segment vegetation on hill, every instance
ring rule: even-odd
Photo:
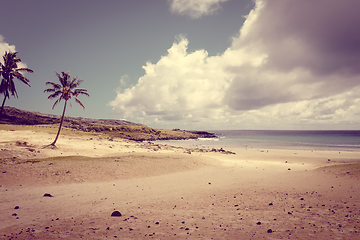
[[[200,137],[205,137],[207,138],[216,137],[215,135],[207,132],[187,131],[176,129],[172,130],[156,129],[148,127],[144,125],[122,120],[94,119],[76,117],[64,117],[63,127],[73,129],[80,131],[87,132],[106,134],[110,137],[117,138],[115,137],[139,141],[168,140],[196,139]],[[53,126],[60,124],[61,116],[47,114],[30,111],[22,110],[12,107],[5,107],[3,116],[0,120],[0,124],[27,125],[55,125]]]

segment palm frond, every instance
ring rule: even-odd
[[[57,90],[53,88],[48,88],[50,89],[45,89],[43,92],[45,93],[54,92]]]
[[[13,75],[22,82],[30,87],[31,87],[29,83],[30,81],[19,72],[14,72]]]
[[[61,91],[57,91],[49,95],[47,99],[49,99],[50,100],[59,96],[61,96],[62,92]],[[60,98],[61,100],[61,97]]]
[[[32,69],[26,68],[17,68],[16,71],[24,71],[29,73],[33,73],[34,71]]]
[[[55,70],[55,73],[61,83],[61,78],[62,78],[59,73],[58,74]]]
[[[70,73],[69,72],[65,73],[67,72],[62,72],[62,83],[64,87],[67,86],[69,86]]]
[[[57,99],[54,104],[53,103],[52,109],[54,109],[56,105],[60,102],[61,99]]]
[[[18,98],[18,95],[15,87],[8,87],[8,90],[11,94],[13,96],[17,98]]]
[[[83,95],[90,96],[87,92],[87,90],[85,89],[76,89],[75,88],[74,93],[73,95],[77,97],[79,95]]]
[[[21,59],[17,57],[16,58],[16,54],[19,52],[14,52],[8,51],[10,52],[5,52],[5,55],[3,57],[4,61],[4,65],[9,68],[17,68],[17,62],[21,62]]]
[[[7,81],[4,79],[2,79],[0,86],[0,93],[5,93],[7,90]]]
[[[78,100],[75,96],[75,100],[84,110],[85,108],[83,104],[82,104],[80,100]]]
[[[59,73],[55,72],[57,77],[58,77],[58,79],[60,82],[62,87],[65,87],[66,85],[66,81],[64,79],[64,72],[62,72],[62,76],[63,75],[62,77]]]
[[[77,81],[77,76],[73,78],[69,85],[69,88],[72,89],[75,87],[77,87],[77,85],[78,85],[76,81]]]
[[[61,89],[62,88],[60,84],[58,84],[51,82],[46,82],[46,85],[52,85],[54,89]]]
[[[75,77],[70,84],[70,89],[73,89],[79,86],[84,80],[80,79],[79,79],[76,77]]]
[[[13,96],[18,98],[17,92],[15,86],[15,85],[12,78],[10,78],[10,81],[7,81],[7,86],[8,90],[11,94]]]

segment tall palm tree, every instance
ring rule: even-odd
[[[4,107],[6,99],[6,98],[10,99],[10,94],[15,97],[15,96],[18,97],[17,93],[13,79],[16,78],[22,82],[30,87],[29,83],[29,79],[23,76],[22,72],[27,72],[31,73],[34,71],[28,68],[18,68],[18,63],[20,63],[21,59],[16,56],[18,52],[12,52],[10,51],[5,53],[3,57],[4,63],[0,63],[0,77],[2,76],[2,80],[0,86],[0,94],[4,94],[4,100],[3,100],[0,112],[0,119],[3,112]]]
[[[59,128],[55,140],[49,145],[54,147],[60,133],[64,118],[64,116],[67,104],[67,101],[74,97],[76,102],[84,109],[85,109],[84,105],[76,98],[80,95],[84,95],[89,96],[86,89],[74,89],[77,87],[84,81],[75,77],[71,80],[70,73],[61,72],[61,75],[55,72],[61,84],[59,84],[52,82],[46,82],[46,85],[51,85],[52,87],[44,90],[44,93],[52,93],[48,97],[49,100],[59,97],[55,102],[52,108],[53,109],[61,100],[65,100],[64,107]]]

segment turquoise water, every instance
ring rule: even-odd
[[[191,147],[230,148],[260,148],[297,149],[301,150],[312,149],[343,151],[360,151],[360,131],[292,131],[270,130],[227,130],[219,131],[208,131],[216,134],[219,138],[213,139],[185,140],[156,141],[153,143],[167,144],[175,146]]]

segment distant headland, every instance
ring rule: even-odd
[[[171,140],[180,140],[204,138],[216,138],[215,134],[203,131],[189,131],[177,129],[169,130],[151,128],[142,124],[135,123],[123,120],[103,119],[93,119],[78,117],[69,117],[65,116],[64,120],[63,127],[85,132],[93,132],[106,134],[110,137],[117,137],[131,140],[140,141]],[[61,116],[42,113],[38,112],[23,110],[12,107],[5,107],[3,115],[0,120],[0,124],[25,125],[58,125],[60,122]]]

